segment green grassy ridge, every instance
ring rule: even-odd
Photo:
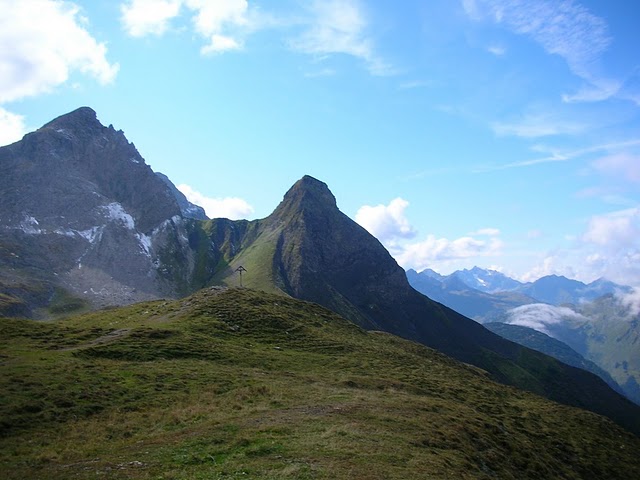
[[[638,478],[640,474],[640,440],[599,415],[553,403],[538,396],[491,382],[485,371],[456,361],[427,347],[381,332],[367,332],[319,305],[246,289],[205,289],[183,300],[150,302],[96,312],[47,323],[10,319],[0,320],[0,392],[0,468],[5,478],[169,478],[173,479],[248,478],[344,479],[457,478]]]

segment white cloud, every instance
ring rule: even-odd
[[[125,29],[128,34],[135,37],[140,37],[148,35],[161,35],[167,30],[169,21],[178,15],[183,0],[129,0],[129,2],[121,5],[122,22]]]
[[[583,241],[595,244],[601,246],[605,246],[617,249],[624,248],[640,248],[640,207],[636,207],[591,217],[587,230],[582,237]]]
[[[544,304],[534,304],[524,305],[511,310],[507,313],[508,319],[505,323],[532,328],[538,331],[551,335],[549,327],[552,325],[557,325],[569,321],[585,322],[589,320],[582,315],[566,307],[561,307]]]
[[[519,278],[523,281],[532,281],[546,275],[556,274],[589,282],[601,277],[606,278],[620,284],[636,287],[640,287],[640,207],[635,207],[594,216],[589,219],[582,235],[567,239],[568,247],[549,252],[528,272]]]
[[[593,162],[592,165],[598,172],[612,176],[616,176],[628,181],[636,183],[640,183],[640,155],[636,155],[628,152],[621,152],[615,154],[603,157]]]
[[[485,19],[504,26],[515,33],[529,37],[543,48],[547,53],[557,55],[563,58],[572,72],[589,84],[576,94],[563,96],[564,101],[595,101],[605,99],[617,94],[620,87],[618,82],[604,78],[597,73],[600,59],[612,42],[606,22],[601,18],[591,13],[587,8],[572,0],[463,0],[463,6],[468,16],[477,21]]]
[[[617,293],[616,297],[621,304],[626,308],[632,316],[636,316],[640,315],[640,288],[636,287],[629,293]]]
[[[406,241],[416,237],[417,233],[405,216],[404,210],[410,205],[407,201],[401,198],[396,198],[387,205],[370,206],[366,205],[360,208],[356,214],[356,221],[378,239],[391,253],[399,264],[406,268],[413,268],[419,271],[429,268],[437,268],[453,261],[478,257],[500,256],[503,243],[498,237],[500,230],[493,228],[484,228],[467,236],[452,240],[444,238],[437,238],[433,235],[428,235],[425,240],[412,243]]]
[[[4,0],[2,4],[2,12],[0,19],[0,103],[13,101],[51,91],[55,87],[66,82],[73,70],[92,76],[102,84],[108,84],[114,80],[119,68],[118,64],[111,64],[106,58],[106,47],[104,43],[97,42],[86,29],[86,19],[81,16],[80,8],[72,2],[45,0]]]
[[[213,53],[219,53],[232,50],[238,50],[242,48],[242,45],[236,40],[231,37],[225,36],[224,35],[212,34],[210,40],[210,44],[205,46],[201,48],[201,53],[205,55]]]
[[[188,185],[180,183],[177,187],[187,198],[190,202],[200,206],[205,209],[206,215],[210,218],[228,218],[234,220],[246,218],[254,212],[254,208],[243,199],[235,197],[215,198],[208,197],[197,191]]]
[[[606,100],[618,94],[622,85],[619,81],[603,79],[601,80],[596,79],[592,81],[596,84],[585,85],[577,92],[573,94],[563,94],[561,98],[563,102],[567,103],[588,102],[596,102]]]
[[[20,140],[27,131],[24,121],[24,117],[7,111],[0,106],[0,146],[6,145]]]
[[[412,238],[417,234],[404,215],[404,210],[409,206],[409,202],[399,197],[394,199],[387,205],[370,206],[366,205],[361,207],[356,214],[355,220],[377,238],[385,245],[393,245],[396,240],[400,238]]]
[[[487,48],[487,51],[492,54],[496,56],[503,56],[506,52],[506,48],[502,46],[496,45],[492,45]]]
[[[375,75],[387,75],[393,73],[391,68],[375,53],[372,40],[367,34],[368,23],[361,7],[356,0],[315,0],[310,7],[313,18],[311,25],[303,34],[290,42],[291,48],[304,53],[318,55],[344,54],[353,56],[364,60],[370,72]]]
[[[248,4],[246,0],[131,0],[121,6],[122,15],[121,20],[124,28],[131,36],[161,35],[165,33],[171,20],[179,16],[183,6],[192,13],[192,22],[195,32],[206,39],[208,43],[201,48],[202,55],[240,49],[243,43],[238,38],[250,25],[248,13]]]
[[[548,255],[527,272],[519,277],[519,280],[525,282],[534,281],[542,277],[550,275],[562,275],[571,278],[575,278],[575,273],[572,268],[564,265],[558,255]],[[566,259],[566,255],[562,255],[562,259]]]
[[[201,53],[205,54],[230,50],[240,49],[242,43],[225,32],[240,27],[247,26],[249,22],[247,16],[248,4],[246,0],[219,0],[214,2],[207,0],[186,0],[186,6],[194,11],[195,15],[193,21],[196,31],[209,40],[209,44],[205,46],[201,49]]]
[[[497,256],[501,255],[503,243],[499,238],[480,239],[469,236],[462,237],[454,240],[443,238],[437,238],[431,234],[423,241],[406,245],[394,255],[399,264],[406,268],[413,268],[420,271],[426,268],[435,268],[439,264],[462,259]]]

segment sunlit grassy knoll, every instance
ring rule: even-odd
[[[6,319],[0,321],[2,374],[0,378],[0,470],[5,478],[154,478],[179,479],[252,478],[270,479],[545,478],[640,478],[640,440],[602,417],[491,382],[481,370],[460,363],[422,346],[380,332],[366,332],[317,305],[246,289],[206,290],[179,302],[156,301],[82,315],[51,323]]]

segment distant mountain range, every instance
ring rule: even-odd
[[[447,284],[460,290],[469,289],[491,294],[510,292],[518,293],[528,297],[533,301],[558,305],[565,303],[574,304],[593,300],[604,295],[621,292],[626,293],[630,292],[630,287],[617,284],[602,278],[588,284],[556,275],[545,276],[533,282],[524,283],[509,277],[495,270],[474,267],[470,269],[457,270],[450,275],[444,276],[430,269],[425,269],[419,273],[412,269],[407,271],[408,280],[426,289],[430,285]]]
[[[585,358],[583,364],[594,363],[605,375],[592,368],[583,367],[599,375],[610,384],[612,378],[626,395],[640,405],[640,329],[638,325],[640,317],[620,300],[631,293],[633,289],[601,278],[588,284],[556,275],[545,276],[531,283],[521,283],[498,272],[475,267],[469,270],[457,271],[446,277],[428,269],[419,273],[413,270],[407,271],[407,277],[412,286],[422,293],[476,320],[504,337],[543,352],[575,366],[578,361],[567,362],[567,356],[557,354],[561,349],[552,342],[540,340],[550,336]],[[493,321],[520,326],[520,330],[498,327]],[[535,336],[535,331],[543,333],[544,337]],[[529,342],[533,338],[538,338],[536,344]]]
[[[49,318],[68,313],[165,297],[179,298],[211,285],[238,286],[238,268],[244,267],[243,286],[317,303],[364,328],[383,331],[418,342],[486,371],[493,380],[528,390],[551,399],[606,415],[632,431],[640,433],[640,409],[591,373],[567,366],[548,356],[506,340],[459,313],[412,289],[404,272],[377,239],[339,210],[335,198],[325,183],[305,175],[291,187],[272,214],[260,220],[198,219],[200,212],[184,202],[170,182],[154,173],[122,131],[101,125],[94,111],[85,107],[57,118],[14,144],[0,148],[0,189],[3,201],[0,205],[0,312],[5,315]]]

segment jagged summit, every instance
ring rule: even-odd
[[[2,197],[0,204],[0,245],[8,245],[9,254],[0,259],[0,293],[13,292],[20,296],[31,295],[30,291],[37,290],[37,301],[27,303],[31,305],[48,304],[57,288],[72,292],[96,306],[125,303],[172,293],[175,287],[162,277],[164,271],[157,268],[160,246],[156,251],[154,243],[181,213],[178,203],[162,180],[158,178],[123,132],[101,125],[93,108],[82,107],[55,119],[11,145],[0,147],[0,190]],[[30,289],[9,287],[19,281],[21,274],[29,280],[21,283],[36,286]],[[28,315],[34,310],[29,307],[22,310]]]
[[[303,198],[308,201],[318,202],[328,206],[335,207],[337,206],[335,197],[329,189],[326,183],[308,175],[305,175],[293,185],[285,195],[284,198],[285,201],[291,201],[299,198]]]
[[[83,106],[69,113],[62,115],[43,125],[40,130],[49,129],[68,129],[74,131],[86,131],[87,128],[92,129],[97,129],[104,128],[103,126],[97,118],[97,113],[90,107]]]
[[[309,211],[315,214],[332,212],[337,214],[338,210],[335,197],[325,183],[306,174],[292,186],[284,196],[282,201],[271,216],[283,218],[293,214]]]

